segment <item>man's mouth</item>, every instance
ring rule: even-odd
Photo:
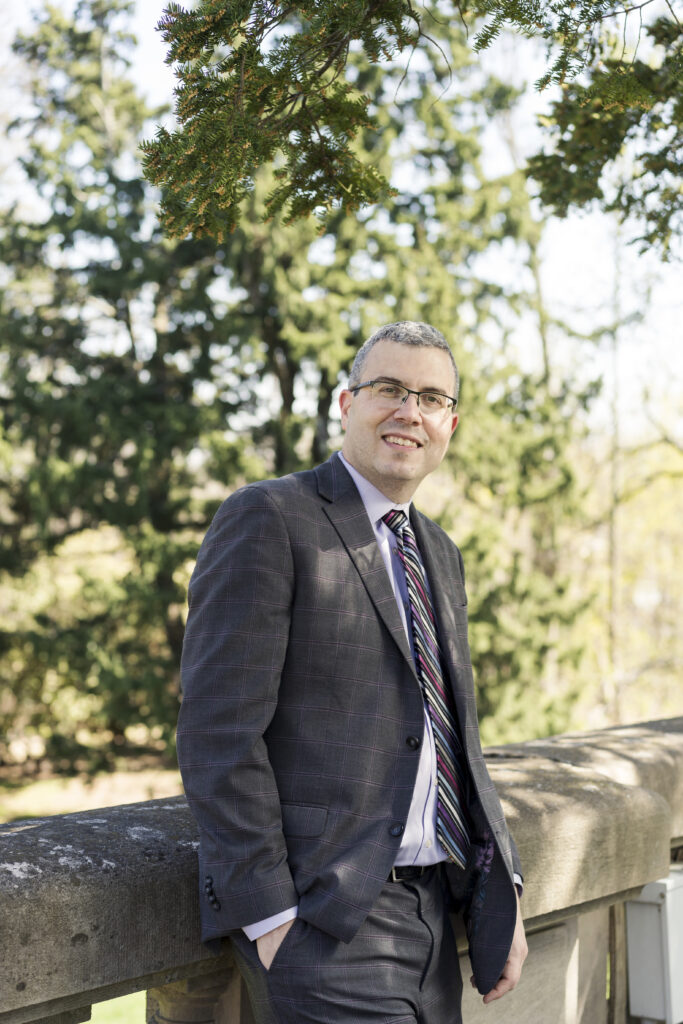
[[[405,437],[394,435],[385,435],[384,440],[388,443],[414,449],[422,446],[415,440]]]

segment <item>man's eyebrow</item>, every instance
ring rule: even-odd
[[[375,378],[375,380],[390,383],[395,383],[407,388],[409,386],[400,379],[386,375],[381,375]],[[449,397],[441,386],[428,386],[420,389],[421,392],[437,393]]]

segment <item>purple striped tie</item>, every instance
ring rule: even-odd
[[[415,536],[404,512],[394,509],[382,517],[385,524],[396,534],[399,553],[404,567],[409,597],[415,661],[432,724],[437,757],[437,835],[449,858],[464,869],[470,843],[464,799],[465,787],[462,750],[455,724],[451,693],[444,682],[434,616]]]

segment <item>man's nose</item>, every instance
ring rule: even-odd
[[[412,421],[421,420],[422,416],[418,401],[418,395],[413,393],[409,393],[406,398],[396,410],[394,415],[402,419],[408,419]]]

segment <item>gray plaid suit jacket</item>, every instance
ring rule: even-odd
[[[183,698],[177,732],[178,756],[189,804],[199,824],[202,937],[206,942],[296,905],[304,920],[348,943],[371,908],[394,863],[412,797],[419,756],[412,737],[423,737],[423,702],[410,651],[388,575],[360,496],[341,460],[335,455],[316,469],[244,487],[224,501],[203,541],[190,585],[189,610],[182,660]],[[506,960],[514,930],[516,902],[512,873],[521,870],[481,750],[467,635],[467,609],[460,552],[444,532],[427,518],[414,511],[412,521],[430,582],[447,671],[452,685],[471,778],[470,810],[477,826],[470,872],[448,868],[452,890],[465,911],[473,970],[481,992],[495,985]]]

